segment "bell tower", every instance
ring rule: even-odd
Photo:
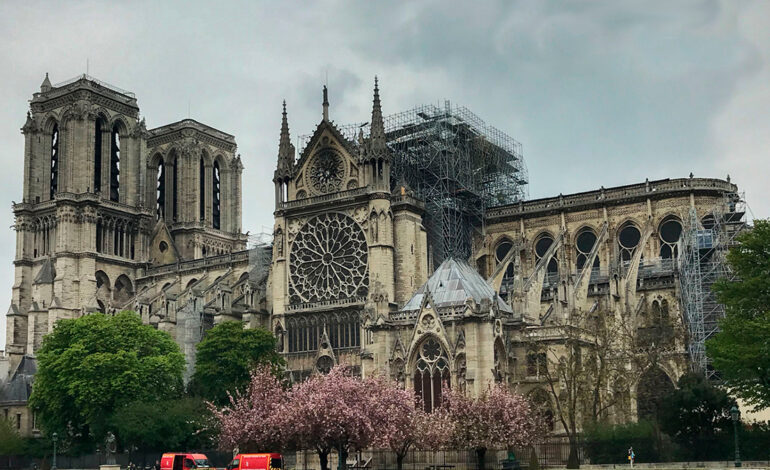
[[[13,205],[17,238],[13,293],[7,321],[7,349],[14,362],[24,355],[33,355],[57,319],[75,317],[89,311],[116,309],[133,294],[136,271],[144,258],[151,214],[145,207],[141,189],[145,129],[134,94],[84,75],[53,86],[47,74],[38,92],[34,93],[22,132],[25,140],[23,193],[21,202]]]

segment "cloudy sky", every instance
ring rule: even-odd
[[[282,98],[287,100],[292,138],[312,132],[321,115],[321,86],[328,81],[332,119],[339,123],[369,121],[373,76],[379,75],[384,113],[401,111],[418,104],[451,102],[466,106],[488,122],[522,142],[530,176],[530,197],[534,198],[669,177],[725,177],[728,173],[744,192],[754,217],[770,217],[770,3],[757,1],[563,2],[534,1],[458,2],[440,0],[416,2],[86,2],[0,2],[0,182],[0,216],[7,222],[0,232],[0,309],[9,306],[15,238],[10,202],[22,199],[23,137],[20,132],[31,96],[48,72],[54,84],[87,71],[98,79],[135,92],[149,128],[190,117],[235,135],[244,161],[244,230],[258,232],[272,225],[273,190],[270,181],[277,151]]]

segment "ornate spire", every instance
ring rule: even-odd
[[[373,104],[371,123],[371,149],[373,153],[384,153],[386,149],[386,142],[383,118],[382,114],[377,77],[375,75],[375,80]]]
[[[45,93],[51,90],[52,86],[48,76],[47,72],[44,80],[41,85],[41,92]]]
[[[325,85],[324,84],[323,91],[323,121],[329,121],[329,117],[328,108],[329,110],[328,93],[327,86]]]
[[[289,177],[292,173],[294,161],[294,147],[291,143],[287,118],[286,103],[284,99],[283,105],[281,129],[279,142],[278,159],[277,168],[275,174],[276,178],[280,178]]]

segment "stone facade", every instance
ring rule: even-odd
[[[636,418],[651,387],[671,386],[688,367],[687,347],[677,282],[678,239],[691,208],[702,214],[729,205],[728,196],[738,190],[730,181],[691,178],[653,181],[490,208],[473,238],[473,253],[469,260],[448,259],[434,271],[430,265],[423,202],[389,177],[394,156],[386,145],[379,91],[375,82],[370,135],[347,140],[329,118],[329,102],[325,88],[321,121],[299,156],[291,142],[284,104],[274,184],[275,207],[272,245],[246,250],[241,224],[241,162],[232,136],[190,119],[147,131],[133,96],[85,76],[64,85],[52,87],[47,79],[34,97],[23,132],[26,140],[23,201],[15,205],[17,244],[12,304],[9,310],[5,364],[9,384],[24,361],[32,361],[42,338],[59,318],[72,318],[95,311],[136,310],[145,322],[171,334],[184,350],[190,375],[197,344],[207,329],[219,321],[234,320],[274,331],[290,377],[298,381],[344,361],[362,375],[385,374],[419,394],[431,407],[438,403],[441,381],[478,393],[492,382],[503,382],[533,398],[553,421],[555,400],[568,387],[555,371],[577,354],[596,358],[601,326],[612,323],[623,338],[613,346],[628,351],[622,366],[630,373],[599,384],[603,416],[620,422]],[[12,406],[0,397],[0,408]]]

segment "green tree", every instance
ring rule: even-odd
[[[737,278],[733,281],[723,279],[713,285],[718,299],[726,308],[726,317],[720,321],[720,332],[706,342],[706,348],[714,366],[720,373],[726,384],[739,397],[758,409],[770,406],[770,350],[767,340],[770,335],[770,220],[755,220],[753,229],[738,235],[739,244],[730,249],[727,259]]]
[[[112,422],[123,444],[132,446],[145,451],[159,451],[173,449],[207,448],[213,445],[210,422],[211,416],[207,406],[202,400],[195,398],[185,398],[175,400],[146,402],[142,400],[125,405],[115,412]]]
[[[250,372],[259,364],[283,365],[283,361],[276,349],[276,339],[271,332],[262,328],[244,329],[242,322],[226,321],[211,329],[197,346],[195,370],[189,389],[193,393],[219,404],[225,404],[228,400],[228,392],[243,391],[250,381]]]
[[[689,373],[680,377],[676,388],[662,400],[658,416],[660,429],[671,437],[680,446],[681,456],[686,459],[698,458],[721,459],[729,457],[733,426],[729,409],[737,403],[725,391],[714,386],[701,374]]]
[[[110,420],[113,412],[129,402],[140,400],[149,402],[179,397],[183,391],[182,378],[184,358],[175,342],[168,334],[142,324],[140,317],[134,312],[126,311],[113,316],[94,314],[75,319],[65,319],[57,322],[52,333],[46,336],[37,355],[38,368],[29,405],[38,412],[44,430],[48,433],[57,432],[61,438],[78,447],[88,447],[102,440],[110,428]]]
[[[24,441],[17,432],[12,422],[8,419],[0,418],[0,456],[8,456],[21,455],[24,451]]]

